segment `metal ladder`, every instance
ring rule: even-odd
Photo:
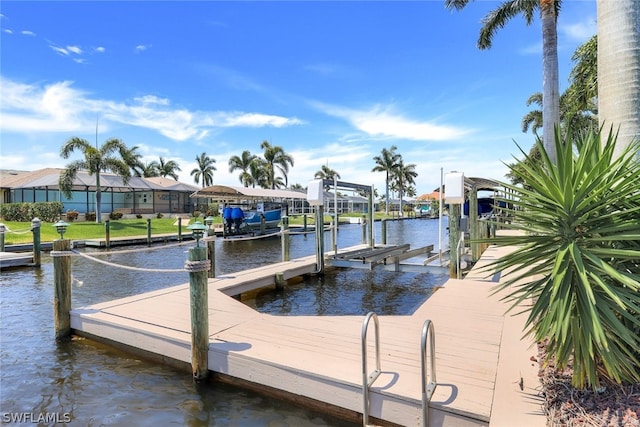
[[[370,394],[370,388],[377,379],[381,373],[379,335],[379,325],[378,316],[373,312],[369,312],[363,321],[362,332],[362,369],[363,391],[363,427],[369,426]],[[423,326],[421,340],[422,413],[422,426],[428,426],[428,405],[437,386],[435,366],[435,330],[433,324],[430,320],[426,320]],[[371,319],[374,319],[375,333],[376,367],[374,371],[368,374],[367,363],[367,330]],[[427,372],[427,339],[429,338],[430,368]],[[427,377],[430,372],[430,379]]]
[[[431,320],[426,320],[422,328],[421,343],[421,362],[422,384],[422,426],[427,427],[428,425],[428,405],[437,386],[435,364],[435,330]],[[426,368],[427,348],[427,337],[429,337],[430,368],[428,373]],[[426,377],[429,372],[431,373],[430,380]]]
[[[371,386],[379,376],[381,372],[380,361],[379,330],[379,324],[377,315],[373,312],[369,312],[364,320],[362,328],[362,367],[363,389],[363,426],[365,427],[369,425],[369,407],[370,403],[369,398],[369,392]],[[369,323],[372,318],[374,319],[375,333],[376,366],[375,370],[369,374],[367,370],[367,347],[366,343],[367,335],[367,331]]]

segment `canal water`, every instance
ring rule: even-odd
[[[3,271],[0,282],[0,425],[143,426],[354,426],[347,422],[259,394],[219,383],[195,384],[188,373],[157,364],[82,338],[56,344],[53,328],[53,271],[51,258],[45,254],[41,268],[22,268]],[[447,278],[430,273],[401,273],[344,269],[287,287],[284,291],[256,294],[244,302],[258,310],[276,315],[314,315],[365,314],[371,310],[381,314],[411,313]],[[79,307],[189,282],[187,273],[141,272],[116,268],[77,257],[72,257],[72,307]],[[281,261],[280,239],[268,239],[239,242],[216,242],[216,274],[224,274]],[[183,268],[191,244],[160,249],[143,247],[121,254],[114,253],[100,258],[113,263],[162,270]],[[438,247],[438,220],[417,219],[388,222],[388,244],[410,243],[412,248],[433,244]],[[314,234],[291,236],[291,258],[315,254]],[[338,234],[338,248],[361,244],[361,225],[341,225]],[[376,241],[380,241],[380,224],[376,223]],[[87,254],[99,250],[83,249]]]

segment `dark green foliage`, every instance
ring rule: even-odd
[[[38,202],[34,203],[5,203],[0,206],[0,216],[6,221],[12,221],[29,222],[34,218],[38,218],[42,221],[47,222],[55,222],[59,220],[62,212],[63,204],[60,202]]]
[[[514,219],[507,227],[521,232],[514,236],[499,236],[491,243],[503,246],[516,245],[518,249],[493,263],[489,268],[505,272],[505,280],[497,290],[506,292],[514,307],[526,302],[528,311],[527,330],[537,340],[547,340],[547,353],[561,369],[573,361],[573,384],[577,387],[598,387],[603,379],[619,382],[640,382],[640,243],[640,164],[635,156],[640,148],[638,141],[628,147],[617,157],[613,156],[617,137],[610,135],[601,141],[602,131],[575,136],[568,132],[563,139],[556,133],[557,165],[551,162],[542,144],[538,141],[541,161],[533,161],[523,152],[527,161],[511,168],[511,173],[520,178],[525,186],[502,184],[514,192],[514,199],[501,199],[509,206],[501,212]]]

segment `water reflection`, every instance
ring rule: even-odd
[[[0,280],[0,415],[21,413],[71,415],[70,425],[153,426],[161,425],[192,426],[221,425],[266,426],[354,426],[348,423],[268,397],[220,383],[195,384],[188,373],[145,360],[89,340],[80,339],[56,344],[53,329],[53,271],[50,257],[42,256],[42,269],[26,268],[3,271]],[[428,274],[395,273],[383,271],[341,270],[291,286],[277,295],[255,297],[256,308],[282,315],[303,314],[307,315],[362,314],[372,310],[381,313],[397,310],[412,311],[437,283],[437,278]],[[189,282],[187,273],[149,273],[118,269],[74,257],[72,261],[72,273],[75,280],[72,291],[72,307],[79,307]],[[280,261],[280,240],[276,238],[244,243],[216,243],[216,273],[223,274]],[[158,250],[144,249],[135,253],[114,253],[100,258],[116,263],[162,269],[178,269],[183,267],[189,244]],[[389,224],[388,243],[407,242],[414,247],[437,243],[437,221],[417,220]],[[291,240],[291,257],[313,255],[314,235],[293,236]],[[362,229],[356,225],[340,227],[337,244],[341,247],[360,243]]]

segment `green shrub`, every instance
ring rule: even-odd
[[[65,213],[66,219],[69,222],[75,221],[78,217],[79,213],[77,211],[73,210],[67,210],[66,215]]]
[[[28,222],[37,217],[42,221],[47,222],[55,222],[59,219],[64,205],[60,202],[42,202],[30,203],[26,202],[24,203],[6,203],[0,205],[0,216],[6,221],[13,221]]]
[[[85,215],[85,220],[89,222],[93,222],[96,221],[96,212],[86,212]]]
[[[160,219],[164,217],[164,214],[160,212],[158,212],[156,216],[159,220]]]
[[[201,215],[201,211],[197,210],[195,210],[192,215],[194,219],[195,217],[196,219],[200,217]]]
[[[109,216],[111,220],[117,220],[122,219],[123,215],[123,213],[121,212],[113,211],[115,212],[111,212]]]
[[[521,231],[515,236],[499,236],[489,242],[501,246],[516,246],[515,250],[488,266],[502,272],[505,279],[497,288],[508,292],[505,298],[513,302],[512,308],[524,302],[533,304],[521,309],[529,313],[526,324],[528,332],[538,341],[547,340],[547,361],[553,359],[561,370],[573,362],[573,386],[581,388],[587,385],[597,388],[602,380],[634,383],[640,381],[640,223],[640,163],[634,157],[640,148],[639,140],[614,155],[616,138],[610,135],[603,141],[602,130],[575,137],[569,131],[563,142],[557,131],[555,137],[557,162],[552,164],[541,142],[536,143],[542,154],[542,161],[522,161],[520,167],[510,166],[511,173],[522,179],[523,187],[501,183],[513,193],[513,197],[499,199],[508,206],[500,209],[515,221],[500,226]],[[531,160],[522,149],[526,160]]]

